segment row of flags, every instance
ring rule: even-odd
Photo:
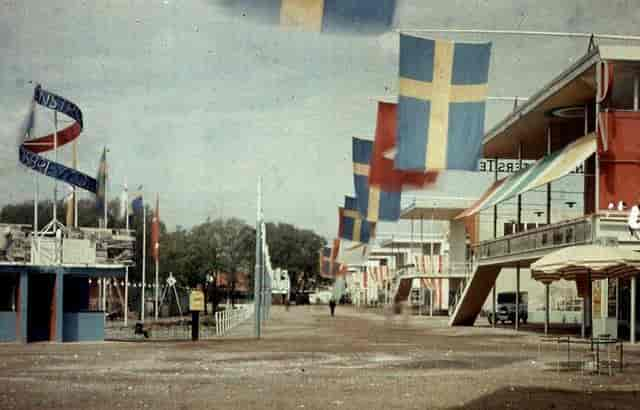
[[[475,171],[481,155],[491,47],[491,43],[464,43],[442,40],[436,40],[401,34],[400,43],[398,103],[379,102],[374,139],[352,138],[353,179],[355,196],[345,196],[343,205],[338,208],[339,221],[337,237],[332,246],[320,251],[321,276],[334,277],[345,271],[344,264],[363,264],[367,261],[369,244],[376,236],[378,222],[396,222],[400,219],[402,191],[428,189],[436,183],[440,174],[449,169]]]

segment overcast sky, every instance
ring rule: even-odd
[[[263,22],[246,8],[250,1],[242,0],[243,7],[229,7],[230,0],[153,0],[69,1],[0,0],[0,204],[32,198],[33,175],[17,166],[16,141],[36,81],[79,104],[85,116],[85,128],[79,143],[81,170],[95,175],[102,146],[109,147],[110,191],[118,194],[126,177],[130,187],[143,184],[148,195],[160,192],[162,217],[171,229],[177,225],[190,226],[209,217],[234,216],[254,221],[257,176],[264,176],[264,207],[267,220],[290,222],[333,237],[337,227],[336,207],[353,189],[351,169],[351,136],[372,137],[375,125],[376,97],[396,95],[398,35],[393,32],[362,37],[287,31]],[[443,27],[567,31],[636,34],[640,15],[638,0],[581,1],[465,0],[428,1],[398,0],[394,28],[438,28]],[[466,35],[448,36],[456,40],[493,41],[489,94],[493,96],[528,96],[585,52],[588,40]],[[511,104],[489,102],[487,128],[511,110]],[[37,129],[43,133],[51,129],[51,115],[42,110],[37,116]],[[60,159],[69,161],[69,149],[60,150]],[[43,196],[52,196],[42,177]]]

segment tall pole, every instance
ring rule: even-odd
[[[157,258],[156,257],[155,264],[155,302],[154,307],[155,319],[157,322],[158,318],[158,302],[159,292],[158,294],[159,288],[159,262]]]
[[[107,150],[105,146],[105,165],[104,163],[105,168],[104,173],[105,171],[104,190],[104,228],[107,229],[108,225],[108,216],[107,218],[108,212],[107,214],[108,208],[108,174],[106,160],[106,154]]]
[[[74,184],[73,189],[73,198],[72,196],[73,202],[72,204],[73,208],[73,218],[74,216],[73,224],[74,228],[78,228],[78,196],[77,198],[78,192],[77,188]],[[72,164],[74,169],[77,170],[78,166],[78,153],[77,146],[78,138],[73,140],[72,149]]]
[[[518,262],[516,266],[516,286],[515,309],[515,331],[519,330],[520,312],[520,263]],[[517,221],[516,232],[520,233],[522,224],[522,196],[520,193],[517,198]],[[519,169],[523,168],[522,167],[522,142],[520,142],[518,148],[518,157]]]
[[[495,327],[496,325],[496,317],[497,311],[496,309],[497,277],[492,290],[492,326]],[[497,203],[493,208],[493,236],[496,240],[498,229],[497,231],[498,209]],[[496,156],[495,160],[494,179],[497,183],[498,179],[498,159]]]
[[[551,224],[551,183],[547,183],[547,190],[546,213],[546,224],[549,225]],[[551,136],[552,138],[551,132],[552,132],[550,123],[547,132],[547,155],[551,155]]]
[[[145,280],[146,272],[146,208],[143,201],[143,236],[142,240],[143,244],[142,249],[142,280],[141,303],[141,321],[144,322],[145,312],[145,296],[146,278]]]
[[[159,249],[156,248],[160,245],[156,242],[151,245],[154,247],[153,253],[155,261],[155,307],[154,311],[155,315],[155,320],[158,321],[158,312],[159,304],[158,306],[159,288]],[[155,227],[154,227],[157,237],[153,238],[157,241],[159,241],[159,220],[157,220],[159,217],[159,194],[157,194],[156,199],[156,208],[154,216],[154,221]]]
[[[262,206],[261,199],[262,181],[260,177],[258,182],[257,205],[256,237],[256,253],[255,257],[256,261],[254,276],[254,298],[255,330],[255,335],[258,340],[261,336],[261,289],[262,285],[261,280],[261,273],[262,269],[261,262],[261,246],[261,232]]]
[[[36,253],[38,259],[39,257],[39,240],[38,233],[39,227],[38,229],[39,223],[38,218],[39,196],[39,181],[38,174],[36,171],[34,174],[34,209],[33,226],[34,238],[36,242],[33,244],[36,248]],[[30,129],[26,132],[28,132],[29,138],[31,138],[32,129]],[[39,260],[34,262],[39,263]]]
[[[57,111],[54,110],[54,152],[55,162],[58,163],[58,149],[57,151],[58,144],[57,127],[58,129]],[[53,208],[53,221],[57,220],[57,194],[58,186],[57,179],[55,179],[54,184]],[[56,228],[54,225],[54,233]]]
[[[124,307],[124,326],[126,327],[128,324],[128,299],[129,277],[129,267],[127,264],[125,267],[125,279],[124,300],[125,298]],[[125,191],[127,196],[125,203],[125,223],[127,234],[128,236],[129,226],[129,213],[128,215],[129,202],[128,193],[125,179]]]
[[[630,309],[631,307],[630,314],[630,342],[636,344],[636,320],[637,314],[636,309],[637,287],[636,289],[637,281],[637,276],[631,276],[630,285],[631,289],[630,290],[630,299],[631,303]]]

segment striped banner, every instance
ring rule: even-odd
[[[19,148],[19,161],[25,166],[44,175],[67,183],[95,194],[98,188],[96,179],[79,171],[44,157],[40,153],[51,151],[75,140],[83,130],[83,119],[82,112],[76,104],[62,97],[48,91],[37,85],[34,91],[34,100],[37,104],[60,113],[64,114],[74,120],[71,125],[57,132],[41,137],[24,141]],[[29,119],[28,131],[33,130],[34,106]]]
[[[495,182],[476,203],[455,218],[459,219],[470,216],[484,209],[551,182],[569,174],[592,155],[597,150],[597,139],[593,132],[568,145],[563,149],[548,155],[529,167],[521,170],[515,174]]]

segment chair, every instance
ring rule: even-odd
[[[611,356],[611,346],[617,344],[617,338],[612,338],[610,334],[601,334],[596,337],[591,339],[591,349],[582,358],[587,358],[595,364],[596,371],[599,376],[602,361],[608,368],[608,372],[609,376],[612,376],[612,362],[616,361]],[[606,360],[602,360],[600,356],[600,345],[604,345],[606,348]],[[584,373],[586,361],[584,359],[582,362],[582,375]],[[595,351],[593,348],[595,345]]]

